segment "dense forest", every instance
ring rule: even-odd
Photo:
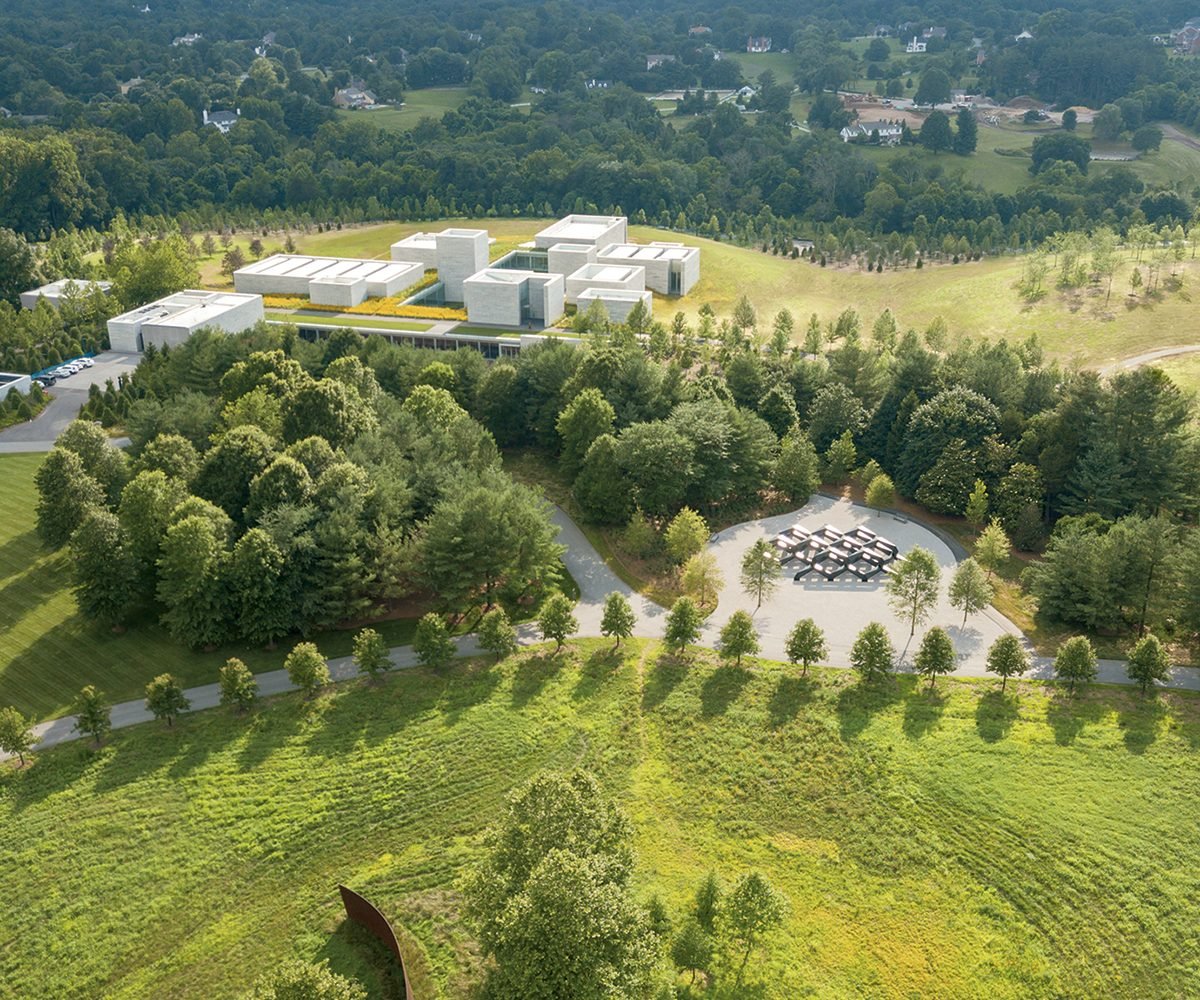
[[[850,309],[824,328],[812,318],[802,350],[789,347],[794,322],[787,313],[760,320],[744,301],[730,318],[614,327],[585,315],[583,350],[553,340],[491,367],[476,352],[423,352],[346,332],[312,344],[286,331],[261,329],[236,337],[201,334],[174,351],[150,351],[132,377],[89,398],[83,415],[128,429],[130,456],[108,449],[94,424],[75,424],[40,473],[39,525],[47,542],[74,546],[82,606],[119,625],[158,614],[181,641],[203,646],[237,636],[253,642],[369,616],[406,594],[432,594],[444,610],[460,613],[541,590],[556,577],[557,553],[541,502],[499,470],[499,449],[532,449],[551,458],[572,486],[579,512],[597,524],[631,527],[648,547],[685,506],[715,521],[734,521],[772,496],[802,505],[819,485],[884,480],[934,513],[968,516],[1023,549],[1049,548],[1029,583],[1054,618],[1118,630],[1170,609],[1171,622],[1200,627],[1200,600],[1182,567],[1200,565],[1200,534],[1184,529],[1200,508],[1194,403],[1155,368],[1120,373],[1108,380],[1046,362],[1035,339],[1018,345],[950,339],[941,323],[922,333],[899,331],[888,312],[867,324]],[[273,595],[265,611],[255,594]]]
[[[117,214],[190,218],[196,226],[281,212],[331,218],[435,218],[462,215],[552,214],[593,208],[752,243],[779,234],[912,235],[921,251],[940,246],[949,235],[984,253],[1034,243],[1061,230],[1189,220],[1196,192],[1153,192],[1124,167],[1090,177],[1086,142],[1065,134],[1041,145],[1028,184],[1014,195],[997,194],[947,174],[942,164],[902,157],[883,169],[837,137],[838,115],[813,113],[811,132],[796,131],[789,104],[793,81],[760,75],[751,116],[728,104],[707,107],[677,129],[643,98],[662,87],[736,86],[745,79],[735,58],[716,58],[721,49],[744,49],[746,32],[769,34],[792,45],[801,68],[794,85],[815,96],[860,74],[882,81],[916,73],[957,80],[966,70],[975,39],[990,54],[979,70],[981,86],[999,99],[1030,93],[1059,105],[1082,102],[1119,108],[1119,132],[1164,119],[1192,125],[1200,112],[1200,75],[1191,59],[1171,59],[1148,36],[1181,21],[1170,5],[1128,16],[1098,4],[1072,13],[987,9],[970,23],[935,4],[906,16],[945,21],[947,33],[920,64],[855,55],[842,41],[896,19],[895,10],[816,5],[801,18],[776,11],[701,7],[629,12],[620,5],[454,6],[406,19],[367,3],[349,11],[316,2],[292,5],[284,13],[239,9],[217,18],[210,6],[180,4],[167,15],[115,3],[87,13],[88,38],[62,37],[69,10],[51,20],[24,2],[0,12],[0,101],[14,116],[0,121],[0,224],[37,239],[68,227],[106,227]],[[457,109],[403,133],[380,129],[366,115],[338,117],[332,94],[352,81],[373,88],[381,100],[398,100],[406,87],[468,83],[474,97]],[[235,109],[241,116],[228,134],[202,124],[204,111]],[[528,108],[514,107],[527,83],[542,91]],[[710,35],[688,35],[707,12]],[[645,52],[672,56],[648,71]],[[1029,43],[1013,40],[1022,26],[1035,28]]]

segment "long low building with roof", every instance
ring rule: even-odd
[[[660,294],[677,296],[686,295],[698,281],[700,276],[700,249],[673,242],[653,242],[649,244],[621,243],[608,245],[598,249],[595,259],[598,264],[625,265],[637,265],[645,270],[645,287]]]
[[[107,326],[111,348],[115,351],[131,353],[142,352],[147,346],[172,347],[185,343],[198,329],[211,328],[233,334],[248,329],[264,319],[263,301],[261,295],[197,290],[185,290],[139,307],[108,320]]]
[[[578,293],[576,303],[579,313],[587,312],[594,303],[599,303],[612,323],[623,323],[636,306],[640,303],[645,307],[647,317],[652,316],[653,304],[653,294],[647,290],[600,288],[590,287]]]
[[[544,326],[554,323],[564,314],[564,280],[561,275],[525,270],[502,268],[485,268],[464,281],[464,301],[470,322],[503,327],[517,327],[532,323]]]
[[[424,275],[425,265],[416,261],[385,261],[283,254],[276,254],[236,270],[233,275],[235,288],[239,293],[309,296],[313,303],[344,306],[357,305],[369,297],[393,296],[419,282]]]
[[[49,283],[38,288],[20,293],[20,305],[26,309],[34,309],[40,300],[46,300],[53,308],[58,309],[66,298],[73,296],[84,296],[92,294],[97,289],[108,295],[111,288],[111,282],[80,279],[63,278]]]

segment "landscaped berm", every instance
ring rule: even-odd
[[[609,642],[586,641],[526,651],[502,663],[462,662],[443,675],[404,670],[377,686],[349,684],[311,701],[286,695],[241,718],[221,709],[119,732],[98,752],[79,742],[41,754],[35,765],[0,776],[0,863],[6,895],[0,922],[0,995],[7,997],[234,998],[283,956],[329,961],[336,971],[362,978],[373,998],[399,995],[382,948],[345,922],[336,887],[341,882],[371,897],[399,927],[417,998],[469,998],[480,975],[478,952],[461,914],[460,877],[482,850],[481,835],[511,789],[542,768],[591,770],[633,820],[639,897],[659,893],[677,930],[688,916],[698,881],[712,868],[728,886],[749,869],[760,869],[789,900],[789,917],[755,949],[741,988],[734,987],[739,954],[717,952],[713,997],[1180,998],[1197,993],[1196,900],[1200,898],[1200,842],[1195,835],[1200,702],[1172,692],[1147,700],[1132,689],[1093,688],[1071,700],[1042,685],[941,680],[934,694],[908,676],[863,689],[849,671],[816,671],[807,680],[779,665],[716,666],[713,653],[676,661],[651,643],[630,643],[616,656]]]

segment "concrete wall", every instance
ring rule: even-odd
[[[627,242],[627,219],[623,217],[568,215],[536,234],[534,240],[535,246],[541,249],[548,249],[557,244],[570,243],[590,245],[600,247],[615,243]]]
[[[0,384],[0,403],[7,401],[9,392],[15,390],[22,395],[28,395],[32,384],[31,376],[11,373],[17,377],[8,380],[10,373],[1,373],[5,378]]]
[[[422,265],[423,270],[437,269],[438,263],[438,253],[435,234],[418,233],[391,244],[391,260],[396,261],[411,261]]]
[[[681,262],[681,282],[680,295],[688,295],[700,278],[700,252],[690,255]]]
[[[361,278],[344,278],[335,277],[326,279],[314,279],[309,284],[310,301],[315,304],[348,307],[358,305],[366,299],[368,291],[368,282]]]
[[[561,318],[565,310],[565,280],[561,274],[534,275],[528,279],[530,287],[531,318],[539,321],[544,325],[549,325]]]
[[[606,288],[639,291],[645,290],[645,271],[642,267],[625,264],[621,265],[604,265],[597,263],[580,269],[565,279],[565,301],[570,304],[577,304],[578,294],[590,288],[602,289]]]
[[[521,282],[502,283],[483,279],[474,280],[468,279],[463,284],[463,300],[467,310],[469,322],[488,325],[518,327],[521,323]]]
[[[367,276],[366,281],[366,296],[371,297],[389,297],[397,294],[419,281],[424,275],[425,268],[422,263],[413,261],[396,261],[389,270],[397,272],[383,277]],[[401,269],[401,265],[406,263],[412,266]]]
[[[587,264],[597,262],[597,250],[595,246],[580,244],[556,244],[548,249],[548,272],[565,276],[569,275]]]
[[[140,353],[143,349],[140,333],[142,324],[137,320],[120,321],[109,319],[107,325],[108,334],[111,350],[126,353]]]
[[[132,350],[143,350],[152,344],[157,347],[178,346],[184,343],[198,330],[204,328],[216,329],[228,333],[238,333],[253,326],[265,317],[261,298],[255,298],[199,320],[190,319],[189,314],[196,315],[190,311],[181,313],[176,317],[167,317],[161,320],[142,323],[140,333],[141,345]],[[123,349],[114,345],[113,350]]]
[[[593,301],[599,301],[604,307],[610,321],[614,323],[623,323],[639,300],[644,304],[648,313],[652,315],[653,301],[653,293],[648,290],[639,293],[617,292],[604,289],[589,288],[577,295],[577,307],[580,313],[586,312]]]
[[[107,294],[111,288],[111,283],[106,281],[95,282],[75,279],[61,279],[36,289],[20,293],[20,305],[26,309],[35,309],[40,299],[44,298],[53,308],[58,309],[68,293],[68,289],[73,285],[76,293],[81,296],[90,295],[94,288],[98,287]]]
[[[445,299],[450,302],[464,302],[463,282],[472,275],[487,267],[489,254],[488,245],[488,233],[484,230],[449,229],[437,234],[437,266],[439,277],[445,287]]]

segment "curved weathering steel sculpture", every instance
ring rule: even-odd
[[[414,1000],[405,965],[394,931],[386,917],[371,903],[359,894],[340,884],[339,890],[347,916],[352,921],[365,928],[384,944],[394,956],[399,964],[403,978],[404,988],[404,1000]]]

